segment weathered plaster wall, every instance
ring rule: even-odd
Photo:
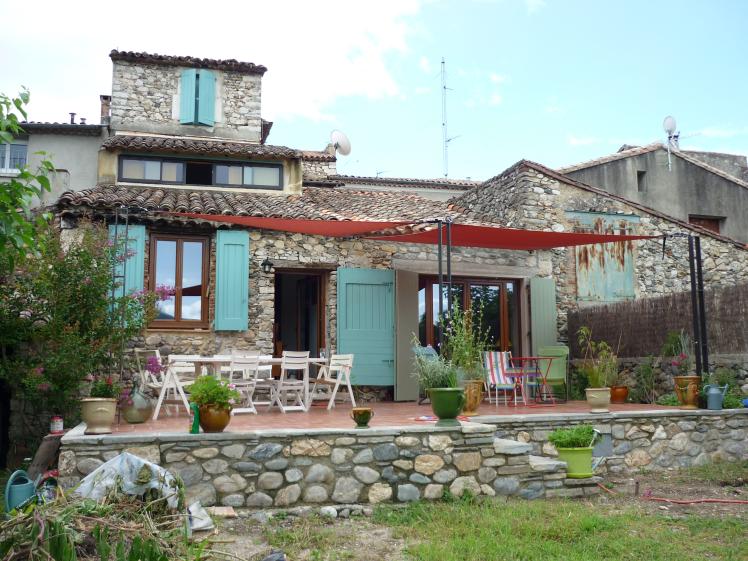
[[[165,467],[182,478],[186,486],[186,502],[198,500],[205,506],[216,504],[250,508],[287,507],[300,503],[313,504],[332,503],[354,505],[441,499],[446,491],[457,497],[468,491],[475,496],[515,495],[525,499],[586,496],[598,493],[597,480],[566,480],[566,463],[529,455],[531,445],[494,437],[492,425],[467,424],[456,428],[414,427],[374,428],[364,431],[324,430],[303,433],[299,431],[262,431],[257,433],[185,434],[85,437],[80,426],[64,437],[59,463],[61,481],[67,486],[73,485],[107,460],[126,450]]]
[[[481,188],[470,191],[453,201],[477,215],[485,215],[507,226],[540,230],[573,231],[577,225],[566,215],[569,210],[635,214],[641,217],[636,234],[656,235],[694,232],[684,227],[616,200],[558,181],[531,168],[518,166]],[[682,239],[669,239],[664,259],[661,239],[633,241],[634,269],[636,298],[690,290],[687,242]],[[748,250],[704,234],[701,239],[704,268],[704,282],[707,287],[733,285],[748,280]],[[577,305],[576,269],[573,248],[540,252],[552,258],[553,268],[552,276],[557,280],[558,324],[561,339],[566,335],[566,313]]]
[[[241,139],[259,142],[261,133],[261,77],[256,75],[246,75],[230,71],[210,70],[217,76],[216,89],[215,126],[203,126],[181,125],[179,119],[180,79],[182,68],[149,64],[138,64],[122,61],[114,61],[113,66],[111,117],[112,128],[118,130]]]

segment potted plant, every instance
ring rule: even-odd
[[[230,415],[233,404],[241,397],[234,385],[209,375],[205,375],[197,378],[193,384],[189,387],[190,401],[198,406],[199,418],[199,423],[204,432],[210,433],[223,431],[230,421]]]
[[[464,389],[465,399],[463,414],[467,416],[472,416],[476,414],[484,395],[485,373],[482,361],[482,353],[487,349],[488,331],[482,327],[482,309],[479,308],[477,312],[472,308],[463,311],[455,299],[451,316],[444,324],[444,342],[442,348],[442,354],[456,367],[460,383]]]
[[[583,325],[577,333],[579,346],[584,350],[582,372],[587,378],[588,386],[585,391],[587,401],[591,408],[590,413],[607,413],[611,395],[609,386],[617,372],[617,357],[606,341],[597,342],[593,340],[591,329]]]
[[[672,353],[671,365],[676,373],[673,378],[675,392],[680,403],[681,409],[697,409],[700,391],[699,386],[700,386],[701,378],[692,372],[693,359],[691,353],[691,342],[690,337],[685,331],[681,331],[675,344],[671,345],[673,354]]]
[[[436,426],[460,426],[456,419],[463,407],[465,399],[463,388],[458,387],[457,367],[439,355],[429,356],[421,356],[417,354],[415,358],[415,376],[430,399],[433,414],[439,418]]]
[[[91,385],[89,397],[81,399],[81,416],[86,425],[85,434],[111,434],[117,406],[117,399],[120,393],[120,386],[113,381],[112,376],[96,376],[91,378]]]
[[[559,459],[567,463],[567,477],[575,479],[580,478],[588,478],[593,476],[592,461],[593,445],[598,435],[591,425],[585,424],[566,429],[556,429],[548,436],[548,440],[553,444],[557,451]]]
[[[623,372],[616,372],[613,377],[614,380],[611,386],[611,403],[618,404],[626,403],[629,393],[629,388],[626,382],[626,378]]]

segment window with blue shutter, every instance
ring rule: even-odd
[[[129,225],[126,229],[124,224],[119,224],[116,228],[114,224],[109,226],[109,238],[114,242],[117,249],[118,258],[115,270],[118,285],[115,292],[116,297],[142,290],[144,285],[145,229],[144,225]],[[127,235],[127,243],[123,242]],[[122,241],[115,241],[115,234],[117,239]]]
[[[215,100],[216,78],[212,71],[203,69],[184,69],[181,74],[180,93],[180,123],[185,124],[199,124],[213,126],[215,121]]]
[[[183,124],[194,124],[196,120],[196,95],[197,73],[197,69],[184,69],[181,74],[180,91],[180,122]]]
[[[248,330],[249,266],[249,236],[247,230],[218,230],[216,240],[216,281],[214,329],[218,331],[244,331]]]

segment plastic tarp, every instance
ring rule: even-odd
[[[176,478],[165,468],[127,452],[122,453],[101,465],[81,481],[75,492],[82,497],[97,500],[101,500],[114,490],[120,491],[128,495],[140,496],[150,489],[156,489],[171,509],[177,509],[179,504],[179,490]]]
[[[356,236],[393,242],[431,244],[438,244],[438,229],[430,223],[428,229],[410,233],[383,235],[382,232],[394,228],[406,226],[424,226],[426,222],[410,221],[391,221],[319,220],[184,213],[168,213],[174,215],[255,228],[332,237],[349,237]],[[532,250],[548,249],[600,243],[621,242],[654,238],[658,236],[524,230],[484,225],[469,225],[452,223],[452,246],[476,247],[493,249]],[[446,245],[446,228],[442,229],[442,240]]]

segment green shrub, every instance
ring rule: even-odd
[[[726,393],[723,403],[723,409],[738,409],[744,407],[743,402],[743,397],[738,393],[732,392]]]
[[[642,403],[652,403],[654,400],[654,387],[655,383],[654,368],[654,359],[651,355],[646,361],[636,366],[634,370],[636,385],[630,391],[631,398],[633,402]]]
[[[554,431],[549,435],[548,440],[557,448],[582,448],[589,447],[593,444],[596,434],[592,426],[585,424],[566,429],[558,429]]]
[[[656,400],[656,404],[664,406],[675,406],[680,405],[680,401],[675,393],[669,393],[661,396]]]
[[[230,408],[240,397],[240,395],[233,385],[224,380],[219,381],[214,377],[209,375],[205,375],[197,378],[194,383],[190,386],[190,401],[200,406],[207,405],[213,405],[225,409]]]
[[[456,367],[442,357],[437,355],[429,356],[422,356],[417,354],[415,357],[415,370],[414,377],[419,381],[420,387],[424,389],[439,388],[453,388],[457,386],[458,379]]]

